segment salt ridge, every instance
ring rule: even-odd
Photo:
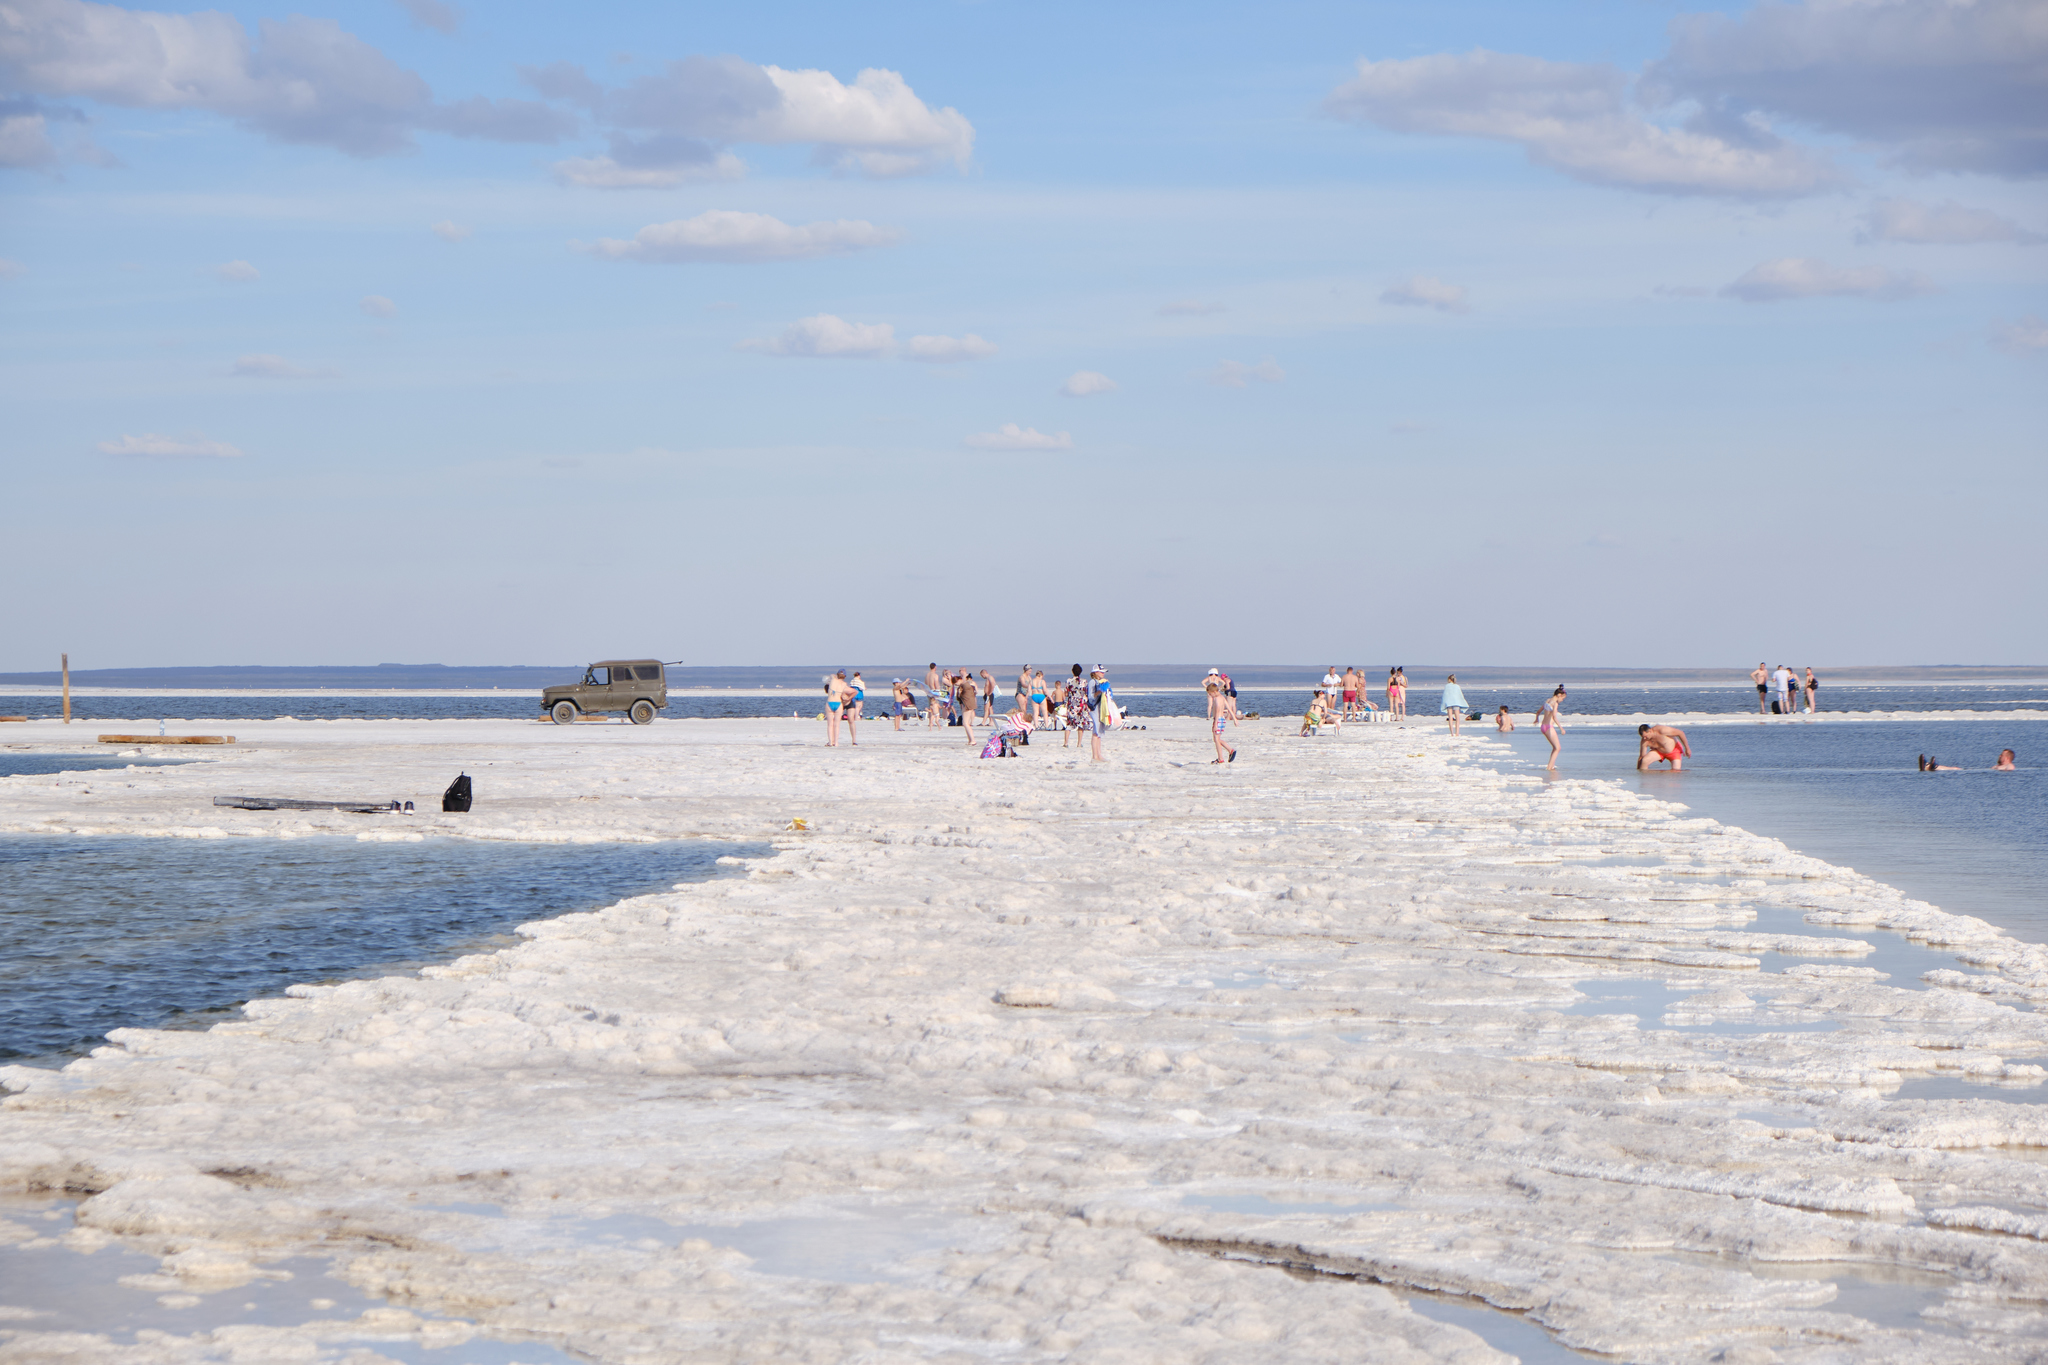
[[[2021,1082],[2040,1076],[2048,1019],[2010,1004],[2048,1000],[2048,950],[1609,781],[1501,774],[1498,742],[1384,724],[1295,740],[1291,722],[1247,725],[1239,764],[1212,769],[1204,724],[1169,720],[1109,742],[1112,763],[1090,769],[1040,738],[1023,761],[979,762],[956,740],[873,725],[860,749],[821,750],[816,726],[763,720],[563,729],[510,722],[239,722],[237,748],[186,766],[10,780],[0,787],[0,829],[45,833],[601,840],[695,837],[773,839],[776,851],[719,880],[521,927],[525,944],[403,977],[297,988],[205,1033],[132,1030],[62,1072],[0,1067],[0,1190],[83,1194],[72,1247],[113,1239],[162,1257],[163,1286],[215,1293],[293,1255],[335,1256],[352,1284],[401,1304],[607,1360],[1357,1360],[1499,1360],[1470,1333],[1420,1317],[1381,1284],[1443,1290],[1527,1314],[1574,1348],[1642,1361],[2025,1360],[2037,1353],[2048,1295],[2048,1112],[1995,1100],[1886,1101],[1903,1078],[1940,1073]],[[624,1212],[699,1229],[805,1219],[942,1228],[934,1248],[856,1282],[775,1273],[708,1236],[599,1240],[589,1229]],[[0,1356],[134,1362],[340,1357],[396,1335],[420,1344],[451,1326],[384,1309],[351,1320],[135,1340],[43,1339],[21,1318]],[[1831,1312],[1827,1284],[1743,1274],[1762,1262],[1857,1262],[1947,1275],[1937,1332]],[[206,797],[237,789],[430,801],[459,765],[479,782],[474,813],[403,818],[213,811]],[[1798,913],[1814,929],[1891,930],[1952,950],[1963,965],[1916,991],[1854,970],[1854,939],[1749,930],[1759,911]],[[1652,975],[1686,983],[1662,1026],[1565,1012],[1586,982]],[[1220,1193],[1373,1205],[1359,1212],[1233,1213],[1184,1201]],[[1714,1034],[1681,1023],[1837,1020],[1840,1030]],[[1817,955],[1782,975],[1756,970],[1763,951]],[[34,1233],[0,1218],[0,1242]]]

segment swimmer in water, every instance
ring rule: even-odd
[[[2006,748],[2001,751],[1992,771],[2016,771],[2016,755],[2014,749]]]
[[[1639,739],[1638,771],[1648,771],[1653,763],[1669,762],[1671,771],[1681,771],[1683,759],[1692,755],[1684,732],[1676,727],[1661,724],[1653,726],[1645,724],[1638,727]]]
[[[1502,704],[1499,708],[1495,720],[1497,728],[1500,732],[1512,732],[1515,728],[1515,724],[1509,713],[1506,705]]]
[[[1919,760],[1919,771],[1925,772],[1946,771],[1960,771],[1960,768],[1952,765],[1940,765],[1935,757],[1922,755]]]

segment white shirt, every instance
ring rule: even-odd
[[[1326,674],[1322,681],[1322,685],[1326,688],[1338,688],[1341,684],[1341,680],[1335,672],[1331,671]]]
[[[1782,692],[1789,689],[1794,679],[1794,674],[1788,669],[1782,667],[1773,675],[1778,690]]]

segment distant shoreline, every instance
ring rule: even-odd
[[[465,688],[215,687],[75,686],[70,689],[73,698],[112,697],[173,697],[440,698],[540,696],[540,687]],[[1872,687],[1902,688],[2048,686],[2048,669],[2032,677],[1925,680],[1841,677],[1825,678],[1825,689]],[[1575,681],[1568,672],[1561,677],[1573,690],[1594,691],[1712,690],[1723,685],[1732,692],[1751,693],[1746,677],[1736,681]],[[787,695],[792,698],[815,697],[818,683],[794,685],[767,684],[750,687],[701,687],[670,685],[670,696],[707,698]],[[1464,678],[1474,688],[1517,690],[1550,685],[1548,673],[1543,682],[1485,677],[1472,669]],[[0,697],[50,698],[62,695],[61,685],[0,683]],[[1118,683],[1118,691],[1127,696],[1200,693],[1201,686]],[[1248,683],[1238,679],[1243,692],[1310,691],[1320,684],[1318,677],[1305,677],[1297,681]],[[1416,691],[1429,691],[1436,684],[1417,681]],[[919,677],[916,690],[924,691]]]

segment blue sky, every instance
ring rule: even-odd
[[[0,0],[0,336],[11,595],[0,668],[224,663],[523,662],[642,652],[708,664],[878,658],[1427,659],[1454,663],[1697,666],[1755,661],[2048,663],[2040,531],[2048,386],[2048,20],[2018,0],[1825,0],[1709,11],[1653,3],[1190,6],[524,6],[418,0],[197,12]]]

